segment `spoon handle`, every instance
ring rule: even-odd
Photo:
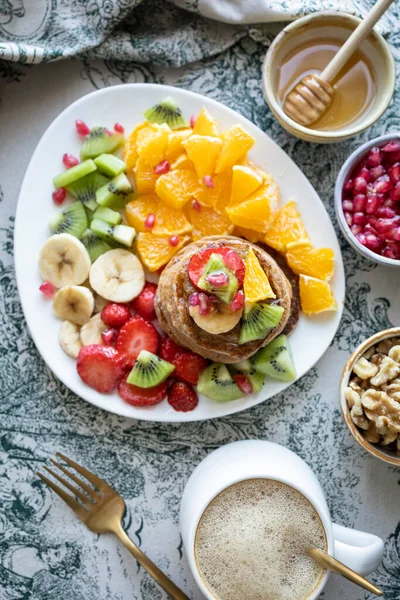
[[[374,594],[380,596],[382,595],[382,591],[360,575],[322,550],[320,549],[312,548],[308,550],[308,554],[319,564],[341,575],[356,584]]]
[[[362,41],[366,38],[380,18],[393,2],[395,0],[377,0],[377,1],[369,13],[356,28],[332,60],[323,71],[320,76],[320,79],[330,83],[357,49]]]

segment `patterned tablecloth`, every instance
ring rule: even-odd
[[[293,158],[316,188],[334,222],[333,189],[338,170],[348,155],[361,143],[377,135],[400,129],[400,106],[399,89],[385,116],[371,129],[350,142],[328,146],[312,146],[289,135],[276,123],[263,99],[260,83],[260,67],[273,28],[239,28],[207,21],[175,7],[155,2],[139,8],[131,27],[138,23],[151,35],[165,36],[165,43],[152,48],[160,59],[141,63],[140,53],[127,63],[115,58],[97,61],[93,57],[31,66],[0,60],[0,399],[0,599],[81,600],[161,599],[167,597],[111,535],[93,536],[72,514],[66,506],[41,485],[34,473],[58,450],[78,460],[110,482],[126,500],[125,526],[135,542],[195,600],[202,598],[190,574],[182,546],[178,523],[179,505],[184,485],[193,469],[210,451],[229,442],[249,438],[268,439],[285,445],[299,454],[316,471],[327,496],[334,521],[381,535],[386,541],[383,563],[372,579],[385,590],[385,599],[400,599],[400,556],[399,471],[367,455],[352,439],[339,413],[337,388],[342,367],[351,350],[370,334],[400,322],[399,274],[361,259],[339,235],[346,269],[347,291],[343,320],[332,345],[316,366],[289,390],[250,410],[219,420],[181,425],[138,422],[104,413],[74,395],[53,376],[38,354],[28,332],[19,303],[13,267],[13,224],[19,188],[32,152],[46,127],[71,102],[94,89],[126,82],[154,82],[174,84],[213,97],[248,117],[267,133]],[[337,576],[332,576],[323,595],[327,600],[367,599],[369,595]],[[12,39],[9,27],[24,2],[4,0],[0,1],[0,39]],[[400,15],[398,2],[391,10],[389,41],[399,66],[400,50]],[[202,36],[191,36],[191,64],[180,66],[188,61],[185,33],[175,47],[168,46],[169,31],[188,33],[201,23]],[[89,1],[96,18],[107,19],[106,2]],[[82,0],[52,1],[60,12],[67,3],[77,10],[85,4]],[[154,28],[153,14],[164,12]],[[321,8],[321,2],[308,2],[314,8]]]

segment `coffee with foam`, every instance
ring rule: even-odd
[[[208,505],[200,520],[195,537],[195,556],[199,573],[209,591],[219,600],[306,600],[317,587],[325,571],[307,555],[307,548],[327,548],[325,532],[318,514],[309,501],[295,489],[274,480],[262,479],[252,479],[235,484],[222,492]]]

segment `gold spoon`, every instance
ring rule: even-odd
[[[304,77],[287,95],[284,102],[283,109],[287,115],[301,125],[308,126],[317,120],[328,108],[332,100],[334,89],[330,83],[336,76],[372,30],[375,24],[389,7],[394,0],[378,0],[366,17],[356,28],[335,56],[319,76],[315,73]]]
[[[363,577],[334,558],[321,549],[312,548],[308,550],[309,556],[315,560],[319,564],[342,576],[370,592],[374,593],[375,595],[382,596],[383,592]]]

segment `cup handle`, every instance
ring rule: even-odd
[[[374,571],[380,564],[383,556],[384,548],[384,544],[382,540],[375,535],[344,527],[333,523],[333,532],[335,540],[335,558],[356,572],[361,575],[367,575]]]

